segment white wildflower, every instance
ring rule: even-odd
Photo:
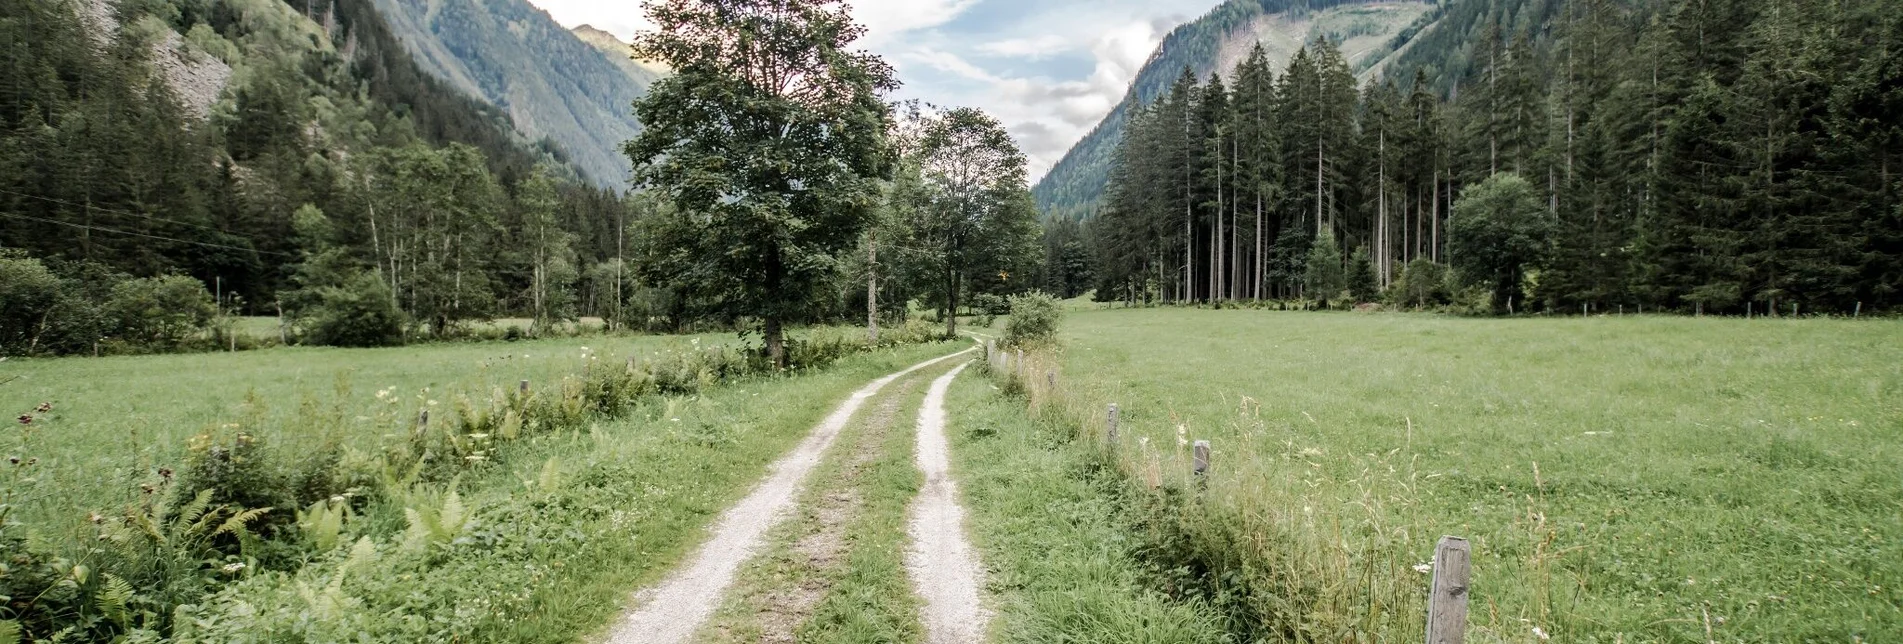
[[[1425,574],[1431,572],[1432,568],[1430,563],[1422,562],[1411,567],[1416,573]]]
[[[226,574],[236,574],[244,570],[248,566],[244,563],[240,562],[234,562],[226,565],[222,567],[222,571]]]
[[[1532,628],[1532,633],[1542,641],[1545,641],[1549,639],[1548,635],[1541,627],[1536,626]]]

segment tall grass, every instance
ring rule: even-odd
[[[389,512],[367,514],[352,533],[389,535],[401,524],[404,552],[428,552],[463,537],[466,527],[455,484],[464,474],[481,474],[512,443],[575,430],[658,397],[693,395],[742,378],[778,374],[760,354],[725,345],[704,347],[693,339],[691,351],[661,352],[604,365],[584,349],[583,370],[524,389],[512,387],[420,393],[414,401],[387,387],[365,408],[340,384],[334,400],[326,404],[306,395],[297,415],[276,418],[265,413],[263,400],[254,391],[231,422],[213,424],[190,438],[180,459],[163,466],[150,463],[125,475],[137,482],[123,511],[90,511],[76,540],[46,539],[47,532],[13,512],[25,502],[54,508],[59,498],[46,494],[37,473],[39,457],[14,458],[14,474],[0,490],[0,541],[10,562],[38,573],[1,578],[8,596],[35,598],[0,609],[0,626],[21,626],[28,638],[164,635],[178,624],[201,624],[188,609],[201,595],[262,570],[290,570],[334,552],[352,512],[380,506]],[[799,370],[818,368],[860,351],[931,339],[934,333],[922,324],[889,331],[875,347],[851,331],[817,329],[792,343],[789,356]],[[22,419],[20,449],[35,448],[34,433],[62,428],[51,404]],[[65,510],[78,515],[86,503],[110,498],[117,490],[95,486]],[[722,441],[723,428],[706,427],[709,441]]]
[[[1130,487],[1141,553],[1158,568],[1161,588],[1217,606],[1239,641],[1413,640],[1421,638],[1432,546],[1441,533],[1467,536],[1475,546],[1470,636],[1480,641],[1852,640],[1903,631],[1903,521],[1903,431],[1903,330],[1891,322],[1698,320],[1694,319],[1466,320],[1421,316],[1154,310],[1076,314],[1062,352],[1035,354],[1004,387],[1025,392],[1034,414],[1061,422],[1108,453]],[[1214,440],[1214,466],[1204,481],[1189,475],[1189,440]],[[1104,443],[1105,407],[1122,405],[1122,440]]]

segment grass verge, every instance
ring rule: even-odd
[[[1147,585],[1156,576],[1133,554],[1139,543],[1130,533],[1126,485],[1092,444],[1074,441],[1074,431],[1063,423],[1027,415],[1023,398],[1005,395],[979,370],[953,383],[948,400],[954,469],[967,503],[974,542],[989,570],[988,587],[997,616],[993,626],[994,641],[1048,644],[1190,644],[1226,642],[1219,620],[1200,602],[1176,602]]]
[[[832,368],[799,378],[746,381],[691,397],[650,401],[618,420],[598,422],[591,430],[530,438],[477,477],[440,487],[422,486],[395,494],[345,525],[333,548],[296,572],[262,574],[228,587],[203,605],[187,609],[177,640],[201,642],[455,641],[466,642],[569,642],[600,629],[622,610],[632,590],[654,581],[693,547],[709,521],[750,488],[771,461],[795,443],[845,395],[872,378],[954,349],[937,344],[884,350],[844,359]]]

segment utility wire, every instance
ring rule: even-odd
[[[206,247],[258,254],[298,258],[295,254],[240,247],[178,239],[136,232],[111,229],[0,211],[0,217],[6,217],[61,225],[93,231],[133,236],[178,243],[189,244]]]
[[[206,230],[224,233],[220,229],[204,225],[168,219],[152,215],[92,205],[74,203],[47,197],[22,193],[4,189],[0,189],[0,194],[7,194],[30,199],[73,207],[131,216],[178,225],[194,227]]]

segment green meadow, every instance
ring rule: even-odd
[[[1903,627],[1903,323],[1883,321],[1630,317],[1473,319],[1404,314],[1292,313],[1245,310],[1140,309],[1075,311],[1066,320],[1061,351],[1032,365],[1031,409],[1063,418],[1092,444],[1113,454],[1133,492],[1123,501],[1134,546],[1153,570],[1153,585],[1214,608],[1240,640],[1419,639],[1434,542],[1444,534],[1472,539],[1474,554],[1470,637],[1482,641],[1880,641]],[[1212,440],[1213,465],[1204,483],[1189,476],[1189,442]],[[1106,404],[1121,405],[1121,440],[1101,446]],[[1048,370],[1059,371],[1057,391],[1044,387]]]
[[[735,335],[727,335],[597,337],[509,342],[428,344],[382,349],[280,347],[261,351],[92,358],[10,359],[0,365],[0,408],[10,421],[0,441],[8,455],[37,461],[14,479],[15,518],[46,529],[78,528],[91,511],[112,514],[136,497],[140,484],[153,480],[156,469],[177,467],[191,437],[241,423],[272,448],[294,454],[332,440],[372,452],[388,433],[406,427],[426,408],[445,418],[462,397],[485,401],[497,387],[513,390],[522,379],[543,387],[602,364],[621,369],[629,357],[648,358],[703,346],[736,344]],[[24,427],[12,419],[48,402],[53,410]],[[320,419],[342,419],[341,426]]]

